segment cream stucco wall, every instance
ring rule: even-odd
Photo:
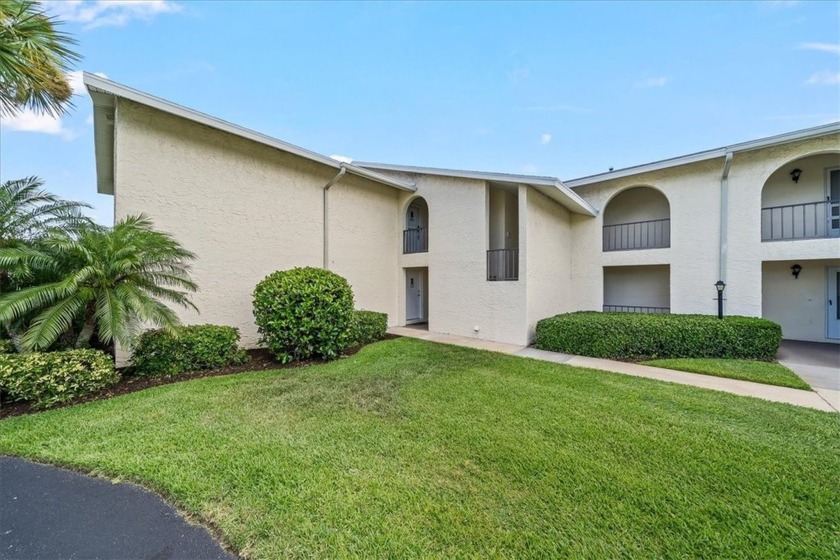
[[[258,336],[253,320],[251,294],[257,282],[273,271],[298,266],[323,266],[323,185],[335,175],[335,169],[124,100],[119,100],[115,137],[115,218],[146,212],[158,228],[169,233],[198,256],[191,275],[201,289],[192,299],[201,312],[178,310],[183,322],[225,324],[240,328],[244,345],[256,345]],[[330,267],[349,279],[356,295],[356,306],[387,312],[391,323],[396,324],[398,274],[395,268],[399,243],[399,196],[394,189],[347,175],[330,190]]]
[[[720,183],[724,157],[579,187],[574,190],[597,209],[603,209],[608,200],[623,190],[636,186],[651,186],[661,191],[669,200],[671,212],[671,248],[603,253],[601,249],[601,229],[604,224],[603,213],[593,220],[576,214],[572,218],[572,285],[581,309],[600,309],[603,302],[602,267],[662,264],[670,265],[670,300],[672,312],[714,314],[716,310],[714,283],[722,277],[727,284],[725,295],[725,313],[735,315],[762,316],[762,260],[833,259],[840,253],[840,240],[828,239],[761,242],[762,187],[768,182],[770,196],[775,200],[807,202],[819,189],[801,180],[803,198],[794,197],[787,191],[784,178],[792,163],[806,156],[835,153],[840,145],[840,133],[816,138],[735,154],[730,171],[727,221],[728,245],[725,268],[722,272],[719,265],[721,188]],[[816,159],[811,163],[819,169],[834,156]],[[807,173],[813,177],[822,174],[815,170]],[[787,176],[790,188],[796,187]]]
[[[428,204],[429,249],[427,253],[399,255],[396,261],[401,286],[398,296],[398,324],[405,324],[405,268],[428,267],[428,329],[437,332],[504,342],[524,344],[527,340],[525,283],[522,278],[523,257],[520,253],[520,281],[487,282],[486,253],[489,246],[490,202],[489,185],[484,181],[434,175],[408,174],[388,172],[388,174],[415,182],[418,190],[413,194],[401,193],[400,208],[401,216],[412,199],[421,196]],[[522,195],[514,190],[517,212],[517,236],[521,239],[525,222]],[[512,219],[503,209],[498,214],[499,224]]]
[[[762,313],[764,317],[779,323],[782,327],[784,338],[795,340],[834,342],[839,341],[826,338],[827,284],[826,267],[840,267],[840,259],[832,260],[807,260],[795,261],[803,267],[797,279],[792,274],[790,261],[762,263]]]
[[[522,187],[527,202],[525,248],[526,280],[528,315],[527,314],[529,340],[533,339],[535,325],[540,319],[573,310],[571,286],[571,248],[572,244],[570,212],[560,205],[534,189]]]

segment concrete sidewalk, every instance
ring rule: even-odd
[[[772,401],[785,403],[830,412],[840,412],[840,406],[835,406],[815,392],[679,371],[610,360],[570,355],[510,344],[500,343],[479,339],[436,333],[409,327],[394,327],[387,330],[390,334],[479,349],[487,350],[573,366],[600,370],[715,390]]]

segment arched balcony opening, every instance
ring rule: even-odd
[[[767,180],[763,186],[761,200],[761,241],[779,241],[786,240],[840,237],[840,153],[824,153],[811,155],[794,160],[778,168]]]
[[[407,254],[428,252],[428,206],[425,200],[421,197],[416,197],[410,201],[406,209],[405,218],[405,228],[403,232],[403,253]]]
[[[639,186],[621,191],[608,202],[603,213],[603,251],[638,250],[670,247],[670,206],[668,200],[662,192],[651,187]]]

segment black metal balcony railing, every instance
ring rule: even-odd
[[[513,281],[518,280],[518,271],[519,265],[518,252],[518,248],[512,248],[508,249],[487,250],[487,281]]]
[[[603,226],[603,251],[633,250],[670,247],[670,218]]]
[[[812,202],[761,208],[761,240],[766,241],[835,237],[840,236],[840,201],[834,200]]]
[[[418,227],[404,230],[403,235],[403,253],[406,254],[428,252],[428,229],[424,227]]]
[[[662,314],[670,314],[670,307],[640,306],[616,305],[603,305],[603,312],[618,312],[639,313]]]

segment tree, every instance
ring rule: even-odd
[[[43,189],[43,181],[35,176],[22,179],[6,181],[0,185],[0,246],[7,246],[35,240],[45,235],[50,230],[57,230],[71,231],[89,221],[82,213],[84,208],[91,208],[88,204],[65,200]]]
[[[45,13],[36,1],[28,0],[0,0],[0,116],[10,116],[26,108],[56,116],[60,115],[69,104],[73,93],[66,74],[73,62],[80,60],[80,56],[70,48],[77,43],[71,36],[57,30],[61,22]]]
[[[81,212],[90,205],[62,199],[44,190],[42,181],[35,176],[22,179],[7,181],[0,185],[0,248],[16,249],[20,255],[29,254],[31,258],[27,259],[19,258],[14,266],[0,266],[0,295],[40,283],[55,280],[55,276],[47,269],[39,267],[37,245],[50,231],[70,234],[90,221]],[[22,350],[20,333],[27,323],[27,317],[22,317],[15,321],[0,321],[5,333],[12,341],[18,353]]]
[[[0,296],[0,321],[13,321],[36,312],[21,340],[26,351],[47,349],[78,320],[83,322],[74,346],[83,347],[89,345],[95,333],[101,343],[108,345],[115,341],[125,346],[131,346],[135,335],[144,324],[172,330],[180,324],[178,316],[162,302],[171,302],[187,308],[196,309],[187,294],[198,289],[189,276],[189,262],[196,257],[167,234],[154,230],[148,217],[141,215],[124,219],[111,228],[91,224],[83,225],[75,236],[61,231],[40,241],[38,248],[0,248],[0,267],[27,267],[61,272],[60,278],[52,282],[26,288]]]

